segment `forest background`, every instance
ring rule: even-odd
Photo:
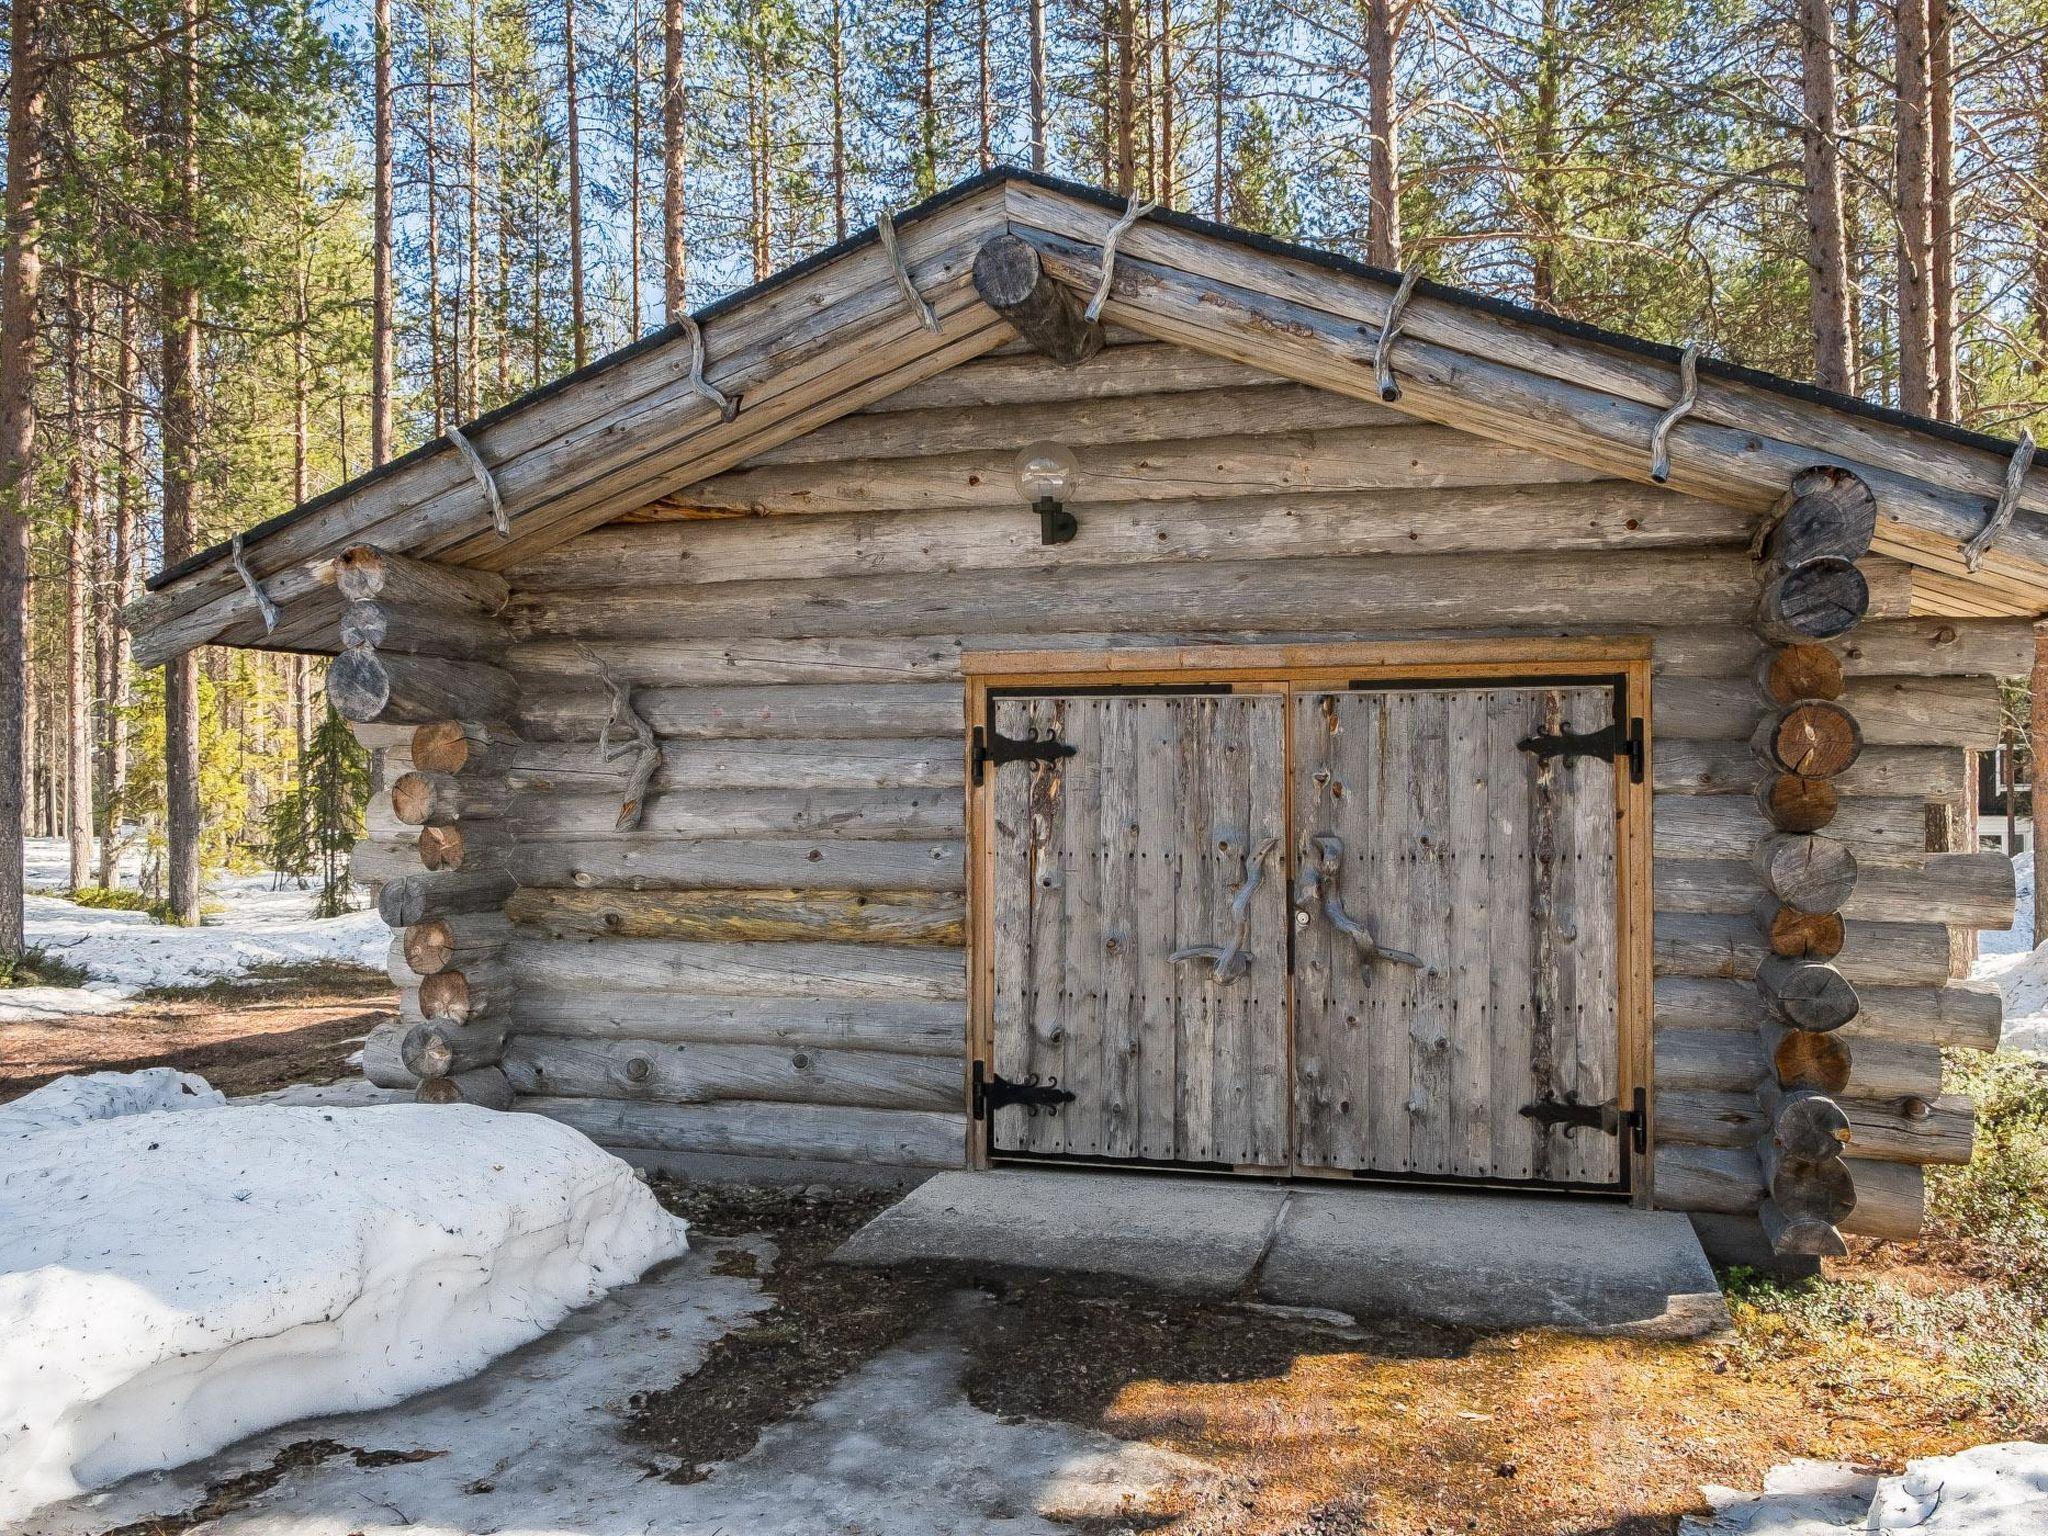
[[[217,649],[145,674],[132,668],[119,613],[149,571],[290,506],[982,168],[1034,165],[1281,237],[1293,238],[2008,436],[2048,425],[2048,0],[1022,0],[11,0],[7,25],[6,226],[0,285],[0,765],[0,821],[0,956],[21,947],[17,833],[71,837],[74,886],[113,887],[123,848],[142,852],[140,887],[170,918],[197,920],[202,869],[298,849],[312,861],[356,791],[307,660]]]

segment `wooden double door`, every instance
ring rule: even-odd
[[[976,1105],[990,1155],[1623,1188],[1640,1108],[1621,1102],[1621,810],[1634,747],[1621,679],[1249,684],[990,696],[976,760],[989,798],[989,1059],[977,1062]]]

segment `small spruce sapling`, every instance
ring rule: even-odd
[[[354,909],[349,869],[349,852],[362,834],[363,814],[369,791],[368,755],[343,719],[329,706],[301,758],[299,781],[272,806],[268,819],[268,855],[275,869],[302,879],[317,874],[321,883],[313,915],[322,918],[337,916]]]

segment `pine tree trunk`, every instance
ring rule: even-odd
[[[576,9],[574,0],[563,0],[564,48],[568,165],[568,227],[570,262],[572,364],[581,369],[588,360],[585,279],[579,79],[576,33]]]
[[[1929,59],[1930,142],[1930,255],[1934,390],[1934,412],[1941,420],[1956,421],[1960,416],[1957,340],[1957,253],[1955,223],[1955,177],[1954,32],[1957,13],[1951,0],[1929,0],[1931,25]]]
[[[686,137],[687,121],[684,64],[684,0],[664,0],[663,29],[664,53],[663,126],[664,164],[664,270],[666,318],[672,322],[686,314]]]
[[[643,115],[644,63],[642,23],[639,0],[633,0],[630,10],[629,103],[629,129],[630,137],[628,213],[629,227],[629,341],[638,339],[643,329],[642,300],[642,280],[643,242],[642,219],[644,128]]]
[[[137,520],[136,469],[142,450],[139,413],[135,403],[141,365],[134,342],[134,298],[131,292],[121,293],[116,356],[116,455],[107,629],[108,650],[107,715],[102,781],[104,785],[98,884],[111,889],[116,883],[125,821],[129,757],[126,713],[131,701],[131,636],[121,613],[132,595],[132,571]]]
[[[1853,394],[1855,386],[1850,341],[1850,290],[1840,154],[1841,136],[1833,0],[1800,0],[1800,38],[1804,118],[1802,140],[1810,322],[1816,382],[1823,388]]]
[[[1029,121],[1031,165],[1035,171],[1044,172],[1047,162],[1047,48],[1045,0],[1028,0],[1029,98]]]
[[[393,203],[393,111],[390,0],[374,0],[373,19],[374,78],[374,138],[372,351],[370,421],[372,464],[381,465],[393,455],[392,397],[394,384]]]
[[[27,705],[26,623],[29,533],[26,511],[27,478],[36,430],[34,393],[36,325],[41,269],[42,136],[47,98],[43,0],[11,0],[4,239],[0,239],[0,956],[13,957],[23,949],[23,835],[26,806],[24,727]]]
[[[1224,218],[1226,202],[1226,105],[1227,77],[1225,59],[1226,0],[1214,0],[1212,23],[1213,58],[1212,63],[1211,97],[1212,177],[1211,218],[1220,223]]]
[[[1936,407],[1931,148],[1930,48],[1930,0],[1899,0],[1896,39],[1896,121],[1895,198],[1898,213],[1897,294],[1900,408],[1916,414],[1931,415]]]
[[[1399,169],[1395,98],[1396,39],[1392,0],[1366,0],[1366,59],[1368,79],[1370,134],[1368,153],[1369,212],[1368,217],[1368,259],[1374,266],[1398,271],[1402,258],[1399,218]]]
[[[848,202],[845,115],[846,65],[844,34],[844,0],[832,0],[830,32],[831,105],[832,127],[831,172],[834,215],[835,240],[843,242],[848,235]],[[1033,5],[1042,4],[1042,0],[1033,0]]]
[[[67,882],[73,891],[91,884],[91,735],[88,660],[88,530],[93,520],[89,485],[91,453],[84,399],[84,318],[76,272],[66,278],[65,304],[69,322],[65,364],[65,410],[70,447],[65,486],[66,513],[65,608],[64,819],[68,859]]]
[[[987,0],[975,0],[975,39],[977,70],[977,166],[985,172],[993,163],[992,143],[993,111],[989,16]]]
[[[443,354],[443,323],[441,295],[440,202],[438,179],[438,137],[436,115],[438,55],[433,25],[434,7],[430,4],[421,11],[424,18],[421,143],[424,191],[425,257],[428,357],[433,434],[440,438],[449,424],[452,401],[448,393]]]
[[[1160,0],[1158,47],[1159,63],[1159,128],[1156,191],[1159,202],[1170,210],[1178,202],[1176,94],[1176,63],[1174,51],[1174,19],[1173,0]]]
[[[196,485],[198,473],[199,292],[185,272],[174,269],[163,282],[161,406],[163,551],[167,567],[193,554],[196,542]],[[166,721],[165,750],[168,862],[166,894],[173,920],[189,926],[200,922],[200,758],[197,654],[188,650],[166,664],[164,687]],[[174,150],[173,223],[187,240],[196,235],[195,215],[200,193],[197,122],[198,96],[199,0],[181,0],[185,34],[174,42],[166,86]]]
[[[1135,124],[1136,108],[1135,91],[1137,71],[1134,0],[1115,0],[1115,125],[1116,191],[1128,198],[1136,187]]]
[[[481,408],[480,349],[481,178],[480,147],[482,108],[479,62],[480,18],[475,0],[471,0],[467,15],[465,43],[466,65],[465,160],[465,248],[460,335],[461,353],[458,392],[462,418],[473,419]]]

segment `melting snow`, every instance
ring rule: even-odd
[[[686,1250],[685,1225],[661,1209],[633,1170],[574,1131],[546,1119],[459,1106],[344,1108],[194,1105],[169,1114],[162,1107],[210,1094],[156,1079],[128,1095],[59,1082],[42,1091],[45,1129],[14,1128],[0,1173],[0,1522],[145,1470],[181,1465],[256,1432],[308,1415],[377,1408],[474,1373],[495,1357],[546,1333],[571,1312]]]
[[[2025,852],[2014,859],[2017,892],[2015,921],[2007,931],[1987,930],[1980,934],[1980,957],[1972,976],[1996,984],[2004,1003],[2004,1048],[2048,1053],[2048,944],[2036,950],[2032,943],[2035,902],[2032,855]]]
[[[89,971],[89,981],[77,988],[46,987],[0,990],[0,1021],[122,1010],[144,988],[193,984],[242,976],[259,966],[330,960],[382,969],[390,935],[372,908],[329,920],[310,916],[318,888],[287,883],[279,890],[274,874],[220,876],[205,893],[209,911],[202,926],[188,929],[157,923],[145,913],[82,908],[57,896],[30,894],[26,899],[26,941]],[[66,879],[66,850],[61,839],[31,839],[25,857],[25,880],[31,890],[61,888]]]

